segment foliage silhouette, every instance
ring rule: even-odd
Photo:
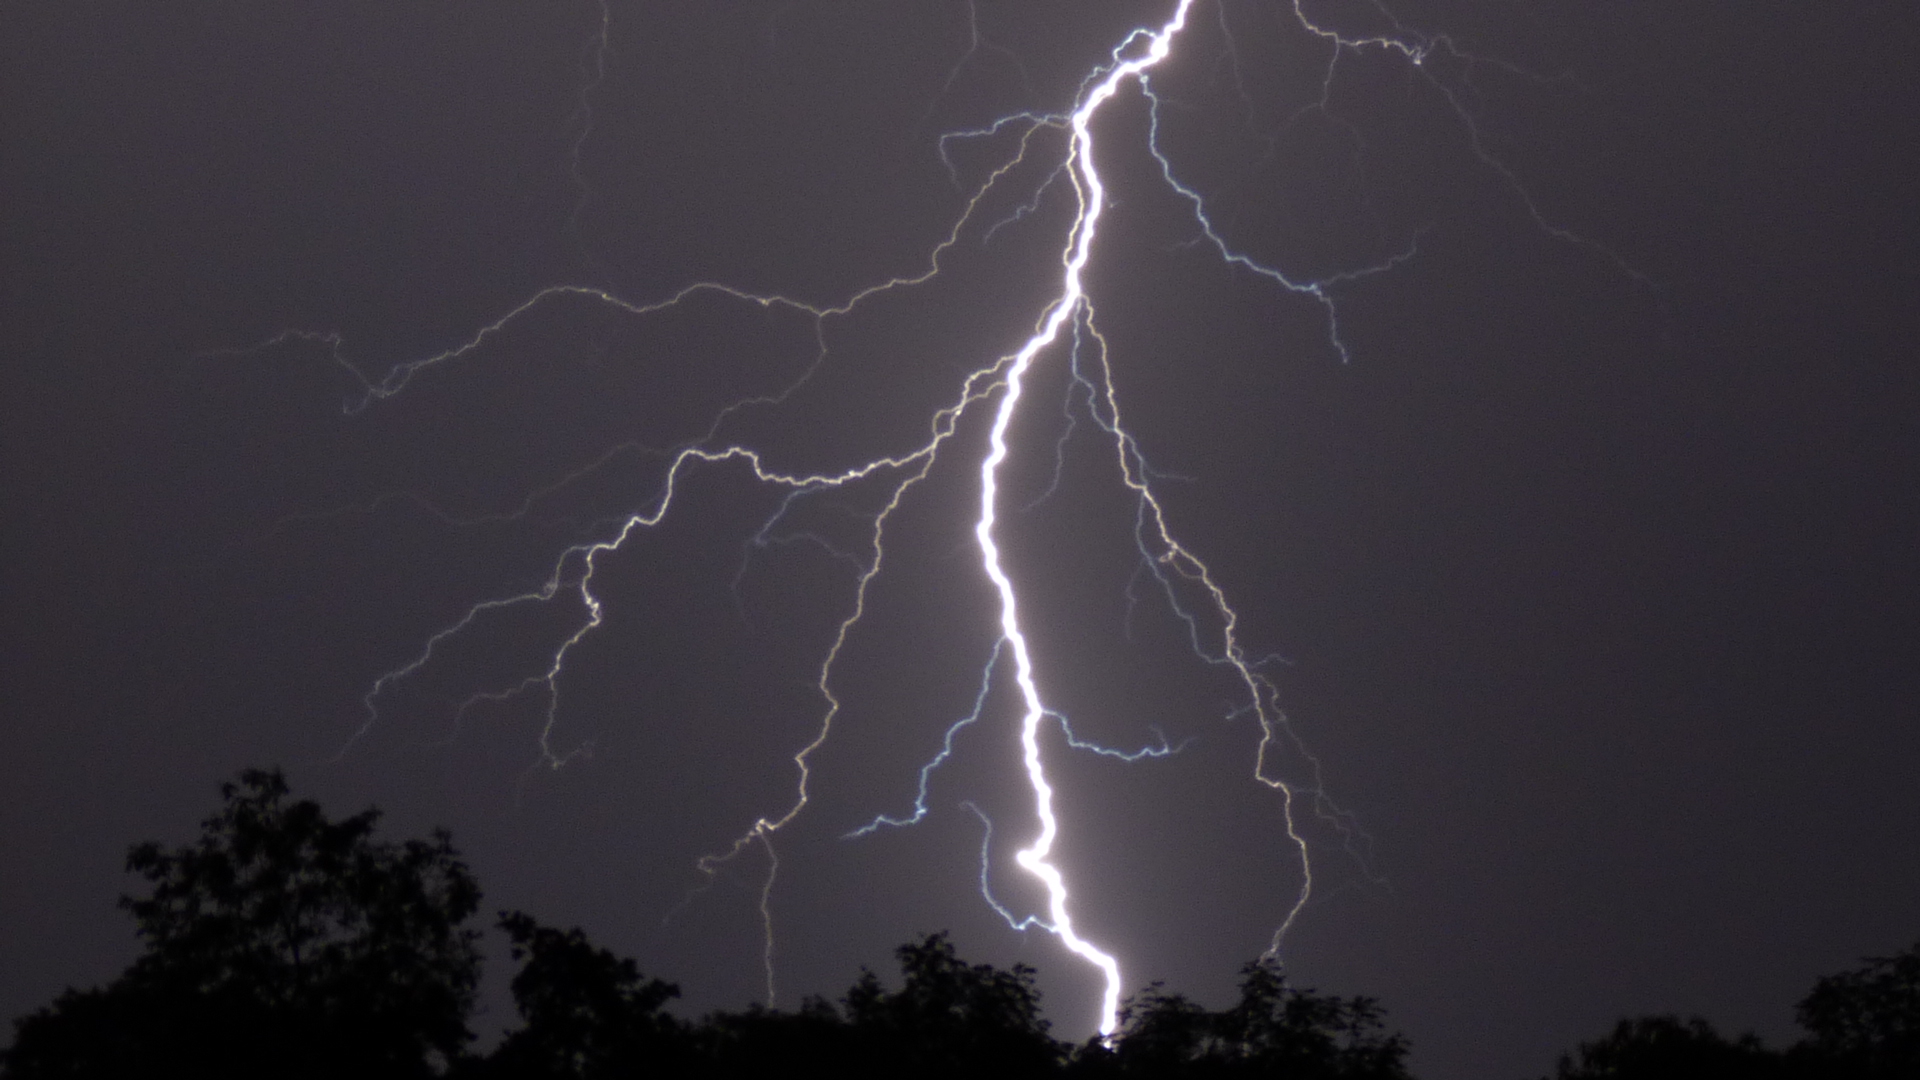
[[[580,928],[563,931],[541,925],[525,912],[502,913],[498,924],[512,942],[512,957],[522,964],[510,987],[523,1022],[483,1062],[463,1071],[475,1076],[506,1076],[561,1080],[589,1080],[636,1076],[648,1071],[676,1071],[687,1063],[691,1038],[685,1026],[662,1010],[668,1001],[679,996],[678,986],[642,976],[635,962],[592,945]]]
[[[1798,1018],[1810,1037],[1783,1051],[1770,1051],[1751,1033],[1729,1041],[1703,1019],[1655,1016],[1621,1020],[1606,1038],[1581,1045],[1576,1054],[1561,1057],[1555,1080],[1912,1080],[1920,1075],[1920,943],[1893,957],[1867,959],[1862,968],[1821,978],[1798,1006]]]
[[[66,991],[48,1006],[16,1020],[14,1044],[0,1053],[0,1077],[15,1080],[166,1077],[394,1080],[608,1080],[631,1077],[784,1075],[810,1069],[842,1078],[888,1077],[1285,1078],[1289,1080],[1408,1080],[1406,1039],[1388,1032],[1374,999],[1331,997],[1289,987],[1278,963],[1264,959],[1243,967],[1238,1003],[1213,1012],[1155,983],[1127,1001],[1116,1037],[1074,1047],[1051,1037],[1031,968],[965,963],[945,933],[927,935],[896,950],[902,980],[896,990],[865,969],[837,1006],[816,996],[791,1013],[756,1007],[688,1022],[666,1012],[679,988],[643,975],[634,962],[592,944],[581,929],[555,930],[518,911],[499,917],[519,970],[510,984],[521,1020],[487,1056],[467,1053],[480,961],[472,918],[481,892],[444,831],[403,843],[375,841],[376,810],[333,822],[311,800],[292,801],[279,771],[249,770],[221,788],[223,804],[194,844],[170,849],[151,842],[132,847],[126,865],[150,884],[147,896],[122,899],[146,948],[125,973],[102,989]],[[1809,1038],[1781,1053],[1746,1035],[1729,1040],[1700,1019],[1657,1016],[1623,1020],[1606,1036],[1560,1058],[1555,1080],[1906,1080],[1920,1079],[1920,943],[1904,952],[1820,980],[1798,1007]]]
[[[1344,999],[1289,987],[1278,963],[1265,957],[1243,967],[1240,1001],[1228,1010],[1212,1012],[1156,984],[1130,999],[1122,1013],[1122,1026],[1112,1046],[1090,1043],[1075,1061],[1075,1072],[1087,1076],[1220,1077],[1272,1076],[1306,1080],[1405,1080],[1408,1045],[1403,1036],[1383,1034],[1383,1014],[1376,1001],[1363,997]]]
[[[1854,1076],[1875,1080],[1920,1077],[1920,941],[1892,957],[1868,958],[1862,968],[1821,978],[1797,1009],[1798,1020],[1812,1037],[1795,1051],[1820,1063],[1825,1075]]]
[[[701,1061],[712,1074],[743,1075],[786,1073],[799,1062],[843,1076],[1042,1076],[1057,1072],[1071,1048],[1048,1037],[1031,969],[1021,965],[1008,972],[986,965],[970,965],[959,959],[946,933],[927,935],[896,950],[903,980],[899,990],[889,990],[874,973],[865,970],[842,1001],[842,1009],[814,996],[792,1015],[759,1008],[710,1016],[696,1028]]]
[[[847,1018],[861,1044],[891,1065],[925,1075],[946,1076],[992,1074],[998,1076],[1038,1076],[1058,1067],[1067,1048],[1048,1036],[1049,1023],[1040,1016],[1040,995],[1034,983],[1034,970],[1021,964],[1006,972],[987,965],[970,965],[959,959],[947,935],[940,932],[896,949],[904,982],[899,991],[887,991],[871,971],[864,971],[844,1000]]]
[[[417,1077],[433,1075],[460,1055],[471,1036],[465,1026],[479,972],[477,932],[464,926],[479,904],[479,889],[443,831],[429,841],[377,842],[371,837],[380,814],[372,809],[335,823],[313,801],[286,802],[288,787],[279,771],[249,770],[221,789],[225,807],[205,822],[198,843],[170,850],[148,841],[130,850],[127,867],[151,882],[149,896],[124,899],[147,949],[121,977],[102,989],[65,992],[50,1006],[16,1021],[16,1037],[3,1062],[8,1077],[285,1076]]]
[[[811,1068],[836,1077],[895,1076],[885,1069],[885,1058],[860,1042],[854,1030],[831,1003],[817,996],[806,998],[796,1012],[788,1013],[757,1006],[735,1013],[716,1013],[703,1020],[695,1029],[699,1075],[785,1076],[802,1067]]]
[[[1761,1045],[1750,1033],[1732,1041],[1722,1036],[1706,1021],[1698,1017],[1651,1016],[1621,1020],[1606,1038],[1581,1045],[1576,1054],[1562,1055],[1555,1076],[1559,1080],[1771,1080],[1789,1075],[1785,1058]]]

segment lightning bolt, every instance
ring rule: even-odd
[[[1118,59],[1140,34],[1133,35],[1115,51],[1116,63],[1085,93],[1071,117],[1070,167],[1079,199],[1079,213],[1071,229],[1060,294],[1052,303],[1039,330],[1022,346],[1009,370],[989,439],[990,450],[981,465],[981,513],[975,528],[984,570],[999,595],[1002,633],[1014,659],[1016,679],[1025,709],[1020,728],[1024,764],[1041,828],[1038,836],[1015,856],[1018,863],[1046,886],[1050,919],[1048,927],[1068,948],[1101,970],[1104,980],[1098,1032],[1107,1037],[1115,1031],[1122,984],[1118,960],[1077,933],[1068,907],[1069,893],[1063,873],[1050,859],[1059,828],[1053,809],[1054,790],[1047,776],[1039,742],[1039,728],[1047,712],[1036,684],[1034,666],[1019,620],[1016,588],[1003,567],[994,532],[997,514],[999,468],[1009,455],[1006,435],[1022,397],[1024,377],[1040,352],[1054,343],[1069,320],[1078,316],[1085,301],[1083,272],[1091,256],[1105,202],[1105,190],[1094,159],[1093,119],[1126,81],[1137,78],[1169,56],[1175,36],[1184,28],[1193,0],[1181,0],[1171,19],[1156,32],[1148,33],[1145,53],[1130,59]]]
[[[911,813],[878,816],[846,837],[912,825],[927,817],[929,777],[953,756],[957,732],[981,720],[992,681],[1007,661],[1021,702],[1018,745],[1037,830],[1014,860],[1046,890],[1045,914],[1018,918],[992,895],[987,854],[995,826],[975,803],[963,803],[985,826],[979,887],[985,902],[1017,929],[1042,928],[1098,972],[1104,982],[1096,1028],[1105,1037],[1115,1032],[1123,977],[1117,955],[1083,935],[1073,916],[1085,901],[1072,892],[1056,851],[1061,832],[1040,734],[1049,721],[1057,723],[1069,747],[1138,762],[1178,752],[1166,742],[1136,751],[1113,750],[1076,737],[1063,713],[1048,706],[1022,621],[1019,590],[998,542],[1004,466],[1015,453],[1008,440],[1035,366],[1064,351],[1073,389],[1110,445],[1117,476],[1135,501],[1134,538],[1144,569],[1187,629],[1194,654],[1232,674],[1243,697],[1231,715],[1254,716],[1260,732],[1252,774],[1279,795],[1282,828],[1301,870],[1301,886],[1272,934],[1273,954],[1313,893],[1315,869],[1300,817],[1303,808],[1338,833],[1364,868],[1366,834],[1327,794],[1320,767],[1278,710],[1278,689],[1240,639],[1241,618],[1211,568],[1174,535],[1145,454],[1124,423],[1107,345],[1084,281],[1108,202],[1096,152],[1096,119],[1129,86],[1148,103],[1147,148],[1165,183],[1191,209],[1195,240],[1227,264],[1319,305],[1332,352],[1347,360],[1332,289],[1393,268],[1416,255],[1419,235],[1378,263],[1312,278],[1294,277],[1231,247],[1196,188],[1182,181],[1160,142],[1160,100],[1150,80],[1188,26],[1196,0],[1178,0],[1163,24],[1131,30],[1081,83],[1068,113],[1021,112],[939,138],[938,153],[956,187],[961,185],[949,146],[1019,132],[1015,148],[967,194],[963,208],[920,271],[873,284],[830,306],[703,281],[640,304],[595,286],[549,285],[448,349],[391,366],[376,378],[350,359],[337,333],[290,330],[234,354],[294,345],[323,348],[361,390],[345,407],[353,414],[401,393],[424,371],[475,354],[515,321],[552,302],[581,300],[641,320],[701,298],[801,319],[811,324],[815,354],[797,378],[719,410],[702,436],[667,451],[619,446],[529,496],[511,513],[460,519],[409,493],[383,495],[363,512],[393,498],[409,498],[454,524],[519,518],[543,495],[582,479],[624,453],[658,453],[665,464],[659,491],[646,506],[619,519],[603,535],[563,548],[543,581],[521,593],[482,600],[426,639],[412,658],[377,676],[365,692],[361,721],[339,749],[343,757],[380,722],[382,698],[432,664],[447,643],[506,610],[573,599],[584,616],[533,675],[473,692],[455,711],[535,693],[543,699],[536,768],[558,768],[593,749],[590,743],[564,749],[555,743],[563,680],[571,654],[604,623],[606,602],[594,585],[602,559],[668,518],[681,487],[700,473],[734,469],[785,495],[749,544],[749,553],[787,539],[811,539],[854,569],[854,594],[815,667],[814,686],[825,706],[812,738],[791,756],[797,777],[791,802],[754,820],[728,847],[695,861],[710,883],[723,866],[754,851],[765,857],[759,894],[767,999],[776,998],[773,895],[780,860],[774,839],[804,813],[812,797],[813,757],[829,740],[843,707],[833,677],[850,635],[866,615],[870,586],[884,572],[888,525],[977,408],[992,408],[983,454],[978,462],[979,504],[973,530],[981,571],[997,600],[999,634],[970,714],[951,724],[937,754],[923,765]],[[828,328],[882,294],[924,286],[939,275],[944,257],[972,230],[987,240],[1036,211],[1047,193],[1064,180],[1075,208],[1061,244],[1058,286],[1040,305],[1032,333],[1016,350],[972,369],[930,418],[920,444],[837,471],[784,469],[760,450],[720,438],[731,418],[750,409],[776,409],[815,376],[828,357]],[[1319,108],[1326,109],[1340,56],[1371,47],[1397,54],[1440,91],[1463,126],[1469,148],[1513,193],[1540,229],[1610,260],[1639,281],[1646,280],[1609,250],[1549,221],[1514,171],[1491,154],[1459,92],[1428,69],[1431,57],[1472,62],[1450,39],[1411,32],[1375,1],[1384,31],[1347,37],[1312,18],[1296,0],[1291,13],[1304,30],[1330,45]],[[847,550],[818,536],[778,537],[774,531],[799,502],[825,491],[872,492],[876,504],[859,550]],[[570,173],[579,189],[571,229],[589,195],[580,173],[582,147],[592,131],[591,91],[605,76],[611,13],[601,2],[570,146]],[[1064,139],[1064,154],[1008,216],[990,224],[979,221],[990,194],[1031,168],[1047,138]],[[981,33],[977,11],[968,4],[972,46],[961,66],[985,50],[1019,61]],[[1284,779],[1277,763],[1282,756],[1305,763],[1304,779]],[[1235,83],[1240,64],[1226,35]]]

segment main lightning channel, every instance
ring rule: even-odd
[[[940,158],[960,186],[948,143],[1022,128],[1016,150],[973,187],[962,211],[922,268],[870,285],[831,305],[746,290],[715,281],[698,282],[652,303],[630,302],[596,286],[549,285],[450,349],[394,366],[378,378],[348,360],[339,334],[290,330],[252,349],[292,342],[323,346],[359,383],[361,394],[346,407],[352,413],[403,392],[417,375],[480,350],[509,325],[543,304],[578,298],[642,319],[702,296],[810,318],[817,352],[796,379],[721,409],[703,435],[667,453],[662,490],[645,507],[619,516],[611,534],[564,548],[545,581],[524,593],[482,601],[431,637],[413,659],[379,677],[364,697],[365,719],[341,750],[342,755],[374,727],[382,695],[435,661],[439,646],[501,609],[576,597],[586,617],[558,646],[545,670],[508,685],[476,693],[458,709],[540,690],[545,698],[537,764],[558,769],[591,746],[566,751],[554,745],[560,686],[570,654],[604,622],[595,580],[600,561],[667,517],[679,487],[697,469],[745,467],[757,483],[786,491],[774,515],[749,544],[764,547],[774,524],[804,495],[868,485],[885,496],[861,552],[828,550],[856,567],[854,597],[820,659],[815,685],[826,706],[811,740],[790,757],[798,777],[791,802],[758,818],[726,849],[697,859],[696,867],[711,884],[722,867],[751,850],[764,857],[767,872],[758,889],[768,1004],[775,1002],[773,890],[781,862],[773,840],[809,807],[814,779],[813,756],[829,739],[843,706],[834,684],[838,661],[867,609],[868,590],[887,560],[884,540],[894,514],[960,432],[961,417],[976,407],[995,410],[980,470],[980,501],[975,533],[982,567],[1000,602],[1001,632],[971,715],[950,727],[941,751],[923,768],[911,817],[879,817],[849,837],[924,818],[929,776],[951,756],[955,732],[980,718],[989,684],[1008,657],[1023,705],[1020,739],[1039,832],[1015,860],[1047,889],[1044,911],[1016,917],[994,898],[988,880],[992,825],[976,805],[963,803],[986,823],[981,869],[981,895],[1015,929],[1046,928],[1105,977],[1098,1032],[1111,1037],[1117,1026],[1121,978],[1119,960],[1081,935],[1072,918],[1074,903],[1054,851],[1060,832],[1039,734],[1044,723],[1058,721],[1068,747],[1134,760],[1177,752],[1162,735],[1160,747],[1124,754],[1077,740],[1061,711],[1046,707],[1021,621],[1015,580],[1003,562],[997,536],[1000,467],[1017,451],[1008,442],[1031,368],[1050,348],[1065,352],[1093,422],[1109,437],[1120,481],[1137,499],[1135,537],[1146,573],[1159,582],[1201,660],[1231,669],[1248,697],[1230,717],[1252,714],[1261,729],[1252,777],[1280,794],[1287,841],[1299,860],[1303,885],[1272,937],[1273,955],[1315,886],[1308,846],[1295,815],[1303,808],[1345,838],[1350,853],[1365,866],[1365,833],[1326,795],[1318,762],[1294,734],[1278,707],[1278,691],[1240,641],[1240,618],[1210,568],[1173,535],[1142,449],[1124,425],[1107,343],[1083,284],[1107,198],[1096,158],[1093,125],[1102,108],[1131,83],[1148,107],[1147,148],[1168,187],[1190,205],[1200,241],[1229,265],[1262,277],[1323,307],[1333,350],[1346,356],[1328,287],[1395,267],[1414,254],[1413,246],[1374,265],[1316,278],[1295,278],[1232,248],[1210,218],[1199,190],[1182,183],[1159,142],[1159,98],[1149,81],[1187,25],[1195,0],[1180,0],[1163,25],[1131,29],[1081,82],[1071,113],[1022,112],[940,138]],[[848,468],[823,470],[786,467],[749,445],[720,441],[724,423],[742,409],[780,406],[827,362],[826,326],[881,294],[926,285],[940,275],[943,256],[972,228],[988,238],[1037,210],[1044,195],[1063,180],[1072,186],[1076,209],[1061,238],[1059,292],[1041,299],[1032,336],[1016,351],[968,372],[954,396],[932,414],[923,442]],[[975,219],[990,194],[1025,166],[1044,131],[1065,137],[1065,153],[1011,217],[988,226]],[[1338,37],[1295,10],[1303,25],[1341,50],[1378,46],[1400,51],[1417,66],[1433,42]],[[618,448],[551,487],[572,483],[622,451]],[[1307,770],[1301,780],[1281,777],[1282,757]],[[526,514],[538,492],[504,519]]]
[[[1008,456],[1007,433],[1022,397],[1024,377],[1039,353],[1057,340],[1062,326],[1077,314],[1085,300],[1082,274],[1090,257],[1104,203],[1104,188],[1094,159],[1093,118],[1125,81],[1138,78],[1169,55],[1174,39],[1184,27],[1193,0],[1182,0],[1170,19],[1156,32],[1136,31],[1115,52],[1115,64],[1091,87],[1070,117],[1072,177],[1080,196],[1080,211],[1071,231],[1060,296],[1052,304],[1038,330],[1017,353],[1005,377],[1005,389],[991,429],[989,452],[981,464],[981,514],[975,528],[984,570],[1000,598],[1002,633],[1015,661],[1015,677],[1025,708],[1021,726],[1023,759],[1042,829],[1030,846],[1016,853],[1016,862],[1043,883],[1048,893],[1049,927],[1068,948],[1102,970],[1104,985],[1098,1031],[1105,1038],[1116,1030],[1122,982],[1118,961],[1076,932],[1068,906],[1069,895],[1063,873],[1050,859],[1059,828],[1053,809],[1053,789],[1047,777],[1039,743],[1039,727],[1048,713],[1038,688],[1028,643],[1020,627],[1016,590],[1002,563],[995,533],[999,467]],[[1119,55],[1143,35],[1149,40],[1145,53],[1123,61]]]

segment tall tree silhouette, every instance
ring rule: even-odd
[[[287,802],[288,785],[279,771],[248,770],[221,788],[224,807],[205,821],[199,842],[170,850],[150,841],[132,848],[127,867],[149,880],[149,895],[122,899],[147,949],[121,977],[102,989],[66,992],[50,1006],[16,1021],[16,1037],[3,1062],[8,1077],[318,1077],[409,1078],[435,1075],[458,1057],[471,1038],[465,1023],[478,978],[477,932],[465,925],[477,908],[481,892],[444,832],[402,843],[375,841],[376,810],[333,822],[313,801]]]

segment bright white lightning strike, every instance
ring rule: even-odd
[[[772,895],[779,862],[773,839],[809,806],[813,755],[829,740],[842,707],[834,685],[835,666],[867,609],[868,588],[883,570],[888,523],[913,488],[927,477],[968,410],[997,398],[985,453],[979,463],[980,501],[974,532],[985,576],[999,601],[1000,633],[971,714],[950,727],[939,753],[923,767],[912,816],[880,816],[848,837],[915,823],[925,817],[929,775],[953,754],[955,732],[980,719],[999,660],[1010,655],[1023,709],[1019,730],[1026,783],[1032,792],[1039,833],[1014,857],[1047,891],[1046,915],[1017,918],[991,895],[987,847],[983,846],[980,883],[984,901],[1016,928],[1042,927],[1103,974],[1098,1031],[1114,1034],[1122,983],[1119,960],[1077,931],[1066,877],[1054,860],[1059,827],[1039,738],[1044,722],[1058,720],[1068,746],[1134,761],[1175,753],[1167,744],[1127,754],[1084,743],[1044,700],[1021,621],[1017,590],[996,542],[1001,468],[1013,453],[1007,441],[1033,364],[1051,347],[1070,352],[1073,384],[1087,391],[1087,410],[1112,443],[1119,478],[1137,502],[1135,537],[1145,571],[1161,584],[1198,657],[1229,670],[1246,696],[1234,713],[1254,716],[1260,728],[1253,777],[1280,795],[1285,834],[1300,863],[1303,884],[1270,939],[1270,954],[1299,914],[1313,886],[1312,864],[1295,815],[1303,807],[1353,844],[1362,834],[1324,792],[1317,761],[1300,744],[1277,709],[1277,689],[1239,642],[1240,618],[1208,566],[1174,538],[1141,450],[1123,423],[1106,343],[1083,283],[1105,207],[1105,188],[1097,166],[1093,125],[1102,108],[1131,82],[1150,103],[1147,147],[1165,183],[1191,206],[1199,241],[1225,261],[1324,308],[1333,350],[1345,360],[1329,287],[1394,267],[1413,254],[1411,247],[1369,267],[1299,280],[1232,249],[1211,221],[1200,193],[1180,181],[1159,143],[1159,103],[1148,74],[1168,57],[1191,15],[1195,0],[1180,0],[1159,29],[1133,29],[1111,52],[1111,63],[1088,74],[1070,114],[1018,113],[940,140],[940,155],[951,177],[960,175],[947,153],[948,140],[993,136],[1024,123],[1017,151],[976,187],[923,270],[863,288],[835,306],[819,306],[710,281],[689,285],[658,301],[638,304],[591,285],[550,284],[452,349],[397,365],[375,380],[344,359],[337,334],[289,331],[268,342],[322,343],[364,389],[351,412],[399,394],[425,369],[468,356],[524,314],[554,299],[581,298],[640,319],[703,296],[810,317],[819,349],[811,366],[782,390],[735,402],[715,415],[704,436],[669,452],[661,488],[643,509],[627,513],[602,537],[565,547],[543,583],[527,592],[482,601],[429,637],[411,660],[377,677],[365,695],[366,718],[341,751],[344,755],[378,720],[382,695],[432,663],[441,645],[502,609],[576,596],[586,616],[538,674],[472,694],[460,708],[537,691],[545,696],[539,764],[556,768],[591,746],[561,753],[553,745],[562,678],[571,652],[603,624],[605,602],[594,587],[599,560],[667,518],[680,485],[697,469],[746,468],[758,482],[788,494],[752,543],[762,545],[796,499],[813,492],[870,485],[884,494],[864,552],[828,551],[856,566],[854,598],[819,660],[815,688],[826,705],[812,739],[791,756],[798,775],[790,805],[755,820],[726,850],[697,860],[706,875],[753,848],[765,853],[768,872],[759,891],[768,1000],[775,999]],[[931,414],[922,444],[833,472],[784,468],[752,446],[724,443],[719,435],[733,413],[755,407],[777,408],[813,376],[827,357],[826,326],[882,293],[925,285],[939,276],[942,257],[962,239],[989,193],[1026,161],[1037,132],[1065,132],[1066,158],[1050,175],[1070,182],[1077,210],[1064,233],[1058,293],[1040,305],[1034,332],[1017,351],[971,370],[945,405]],[[1400,54],[1444,96],[1465,129],[1471,151],[1516,193],[1526,212],[1543,230],[1621,263],[1604,248],[1547,223],[1513,172],[1483,149],[1477,126],[1456,95],[1422,64],[1435,51],[1458,58],[1451,42],[1395,28],[1395,36],[1345,37],[1314,22],[1295,4],[1292,10],[1302,29],[1341,51],[1372,47]],[[526,499],[508,518],[525,514],[538,497],[599,468],[624,448],[618,448]],[[1283,752],[1304,762],[1308,779],[1288,782],[1271,771],[1272,758]],[[984,229],[986,237],[1038,210],[1051,178],[1007,219]],[[604,4],[589,88],[603,77],[608,18]],[[1211,631],[1183,604],[1181,589],[1200,598]],[[982,819],[990,843],[994,825],[972,802],[962,804]],[[572,143],[575,178],[587,130]],[[1322,93],[1331,94],[1335,66],[1329,60]],[[1092,355],[1092,373],[1081,370],[1083,346]],[[581,116],[591,118],[583,90]]]
[[[991,896],[982,864],[982,898],[1017,928],[1042,927],[1103,973],[1098,1029],[1104,1037],[1115,1031],[1122,980],[1118,960],[1075,931],[1065,876],[1051,860],[1059,829],[1038,740],[1043,721],[1058,719],[1069,746],[1132,761],[1174,753],[1167,744],[1124,754],[1077,739],[1064,717],[1044,705],[1019,617],[1015,585],[1002,565],[995,537],[999,467],[1010,455],[1006,434],[1022,398],[1025,375],[1041,353],[1060,340],[1062,327],[1074,322],[1076,357],[1082,330],[1098,346],[1102,363],[1097,385],[1075,370],[1074,379],[1088,388],[1096,422],[1113,437],[1123,483],[1142,501],[1140,542],[1152,573],[1167,585],[1176,613],[1193,627],[1193,616],[1174,601],[1167,572],[1204,588],[1222,624],[1223,645],[1206,659],[1233,667],[1251,695],[1242,710],[1258,716],[1262,732],[1254,778],[1282,793],[1286,835],[1297,851],[1306,880],[1274,937],[1275,946],[1304,903],[1312,883],[1305,842],[1293,823],[1293,787],[1266,774],[1267,755],[1275,739],[1289,739],[1271,705],[1274,689],[1241,651],[1234,633],[1238,619],[1204,565],[1171,538],[1131,437],[1119,424],[1118,400],[1082,281],[1106,201],[1094,154],[1093,119],[1124,85],[1166,60],[1194,2],[1183,0],[1159,30],[1134,29],[1113,51],[1113,63],[1088,77],[1074,112],[1063,117],[1023,113],[951,138],[997,134],[1011,123],[1026,122],[1019,151],[977,187],[925,271],[864,288],[836,307],[817,307],[781,296],[753,294],[716,281],[687,286],[661,301],[640,305],[591,286],[549,285],[451,349],[392,367],[381,380],[369,379],[341,356],[339,335],[290,331],[264,345],[295,341],[324,344],[365,389],[350,413],[402,393],[425,370],[472,354],[518,318],[550,300],[582,296],[638,318],[669,310],[699,294],[716,294],[759,307],[792,310],[811,316],[817,325],[852,314],[868,297],[925,284],[938,275],[941,255],[958,241],[984,199],[1026,156],[1035,132],[1064,126],[1070,138],[1063,172],[1073,185],[1078,207],[1063,245],[1060,293],[1044,306],[1038,329],[1020,349],[970,373],[955,400],[931,416],[929,440],[909,452],[875,459],[836,473],[800,473],[777,470],[751,446],[708,444],[730,412],[753,405],[777,405],[814,374],[820,359],[783,392],[739,401],[716,417],[706,438],[677,450],[669,462],[662,491],[648,510],[632,513],[607,537],[563,550],[544,584],[529,592],[476,603],[460,619],[432,635],[414,659],[379,676],[365,694],[366,717],[341,754],[373,728],[382,694],[432,663],[438,647],[492,612],[525,604],[545,604],[568,592],[577,596],[588,618],[558,646],[544,671],[497,689],[474,692],[460,708],[544,690],[541,763],[557,768],[592,746],[558,753],[550,740],[558,718],[559,686],[570,652],[603,623],[604,601],[592,588],[599,558],[666,519],[684,473],[695,467],[745,463],[757,480],[790,492],[777,518],[797,495],[885,478],[889,498],[874,520],[871,547],[857,577],[855,599],[819,665],[816,688],[828,704],[814,738],[792,757],[799,774],[794,800],[784,813],[759,818],[725,850],[696,862],[707,876],[752,848],[765,852],[769,867],[760,892],[768,999],[775,995],[772,890],[779,863],[772,838],[796,819],[810,802],[811,757],[828,740],[841,707],[831,677],[849,634],[865,615],[867,588],[882,570],[886,525],[910,489],[925,478],[965,412],[1001,391],[981,472],[981,504],[975,530],[983,568],[1000,601],[1002,638],[994,656],[1010,651],[1024,708],[1020,729],[1023,760],[1041,831],[1015,860],[1047,888],[1047,917],[1015,918]],[[1199,196],[1177,182],[1157,147],[1150,147],[1173,187],[1192,202],[1202,232],[1229,260],[1332,307],[1319,282],[1299,283],[1227,249],[1208,222]],[[926,778],[951,752],[952,728],[945,748],[921,773],[921,795],[911,819],[882,816],[849,836],[865,835],[882,825],[909,825],[924,817]],[[990,663],[973,713],[954,728],[977,720],[994,664]],[[1315,810],[1325,816],[1331,806],[1315,785]],[[1015,218],[1037,210],[1038,191]]]
[[[1029,847],[1017,852],[1016,861],[1045,884],[1049,896],[1050,928],[1068,948],[1099,968],[1105,977],[1098,1031],[1104,1037],[1115,1032],[1122,985],[1118,961],[1076,933],[1068,906],[1068,891],[1062,872],[1048,860],[1059,828],[1053,810],[1053,789],[1047,779],[1038,740],[1039,725],[1047,713],[1035,682],[1032,659],[1019,623],[1016,591],[1002,564],[994,537],[999,467],[1009,454],[1005,436],[1021,398],[1024,376],[1038,353],[1058,339],[1061,325],[1079,314],[1084,298],[1082,275],[1091,253],[1104,203],[1104,189],[1095,164],[1091,120],[1123,83],[1162,61],[1169,54],[1174,37],[1183,28],[1193,0],[1182,0],[1170,20],[1150,37],[1145,55],[1116,63],[1086,94],[1071,118],[1072,144],[1069,153],[1082,210],[1071,228],[1061,295],[1053,302],[1039,331],[1017,353],[992,427],[989,452],[981,466],[981,515],[975,529],[985,571],[1000,596],[1002,634],[1011,647],[1025,712],[1021,724],[1023,759],[1042,830]]]

